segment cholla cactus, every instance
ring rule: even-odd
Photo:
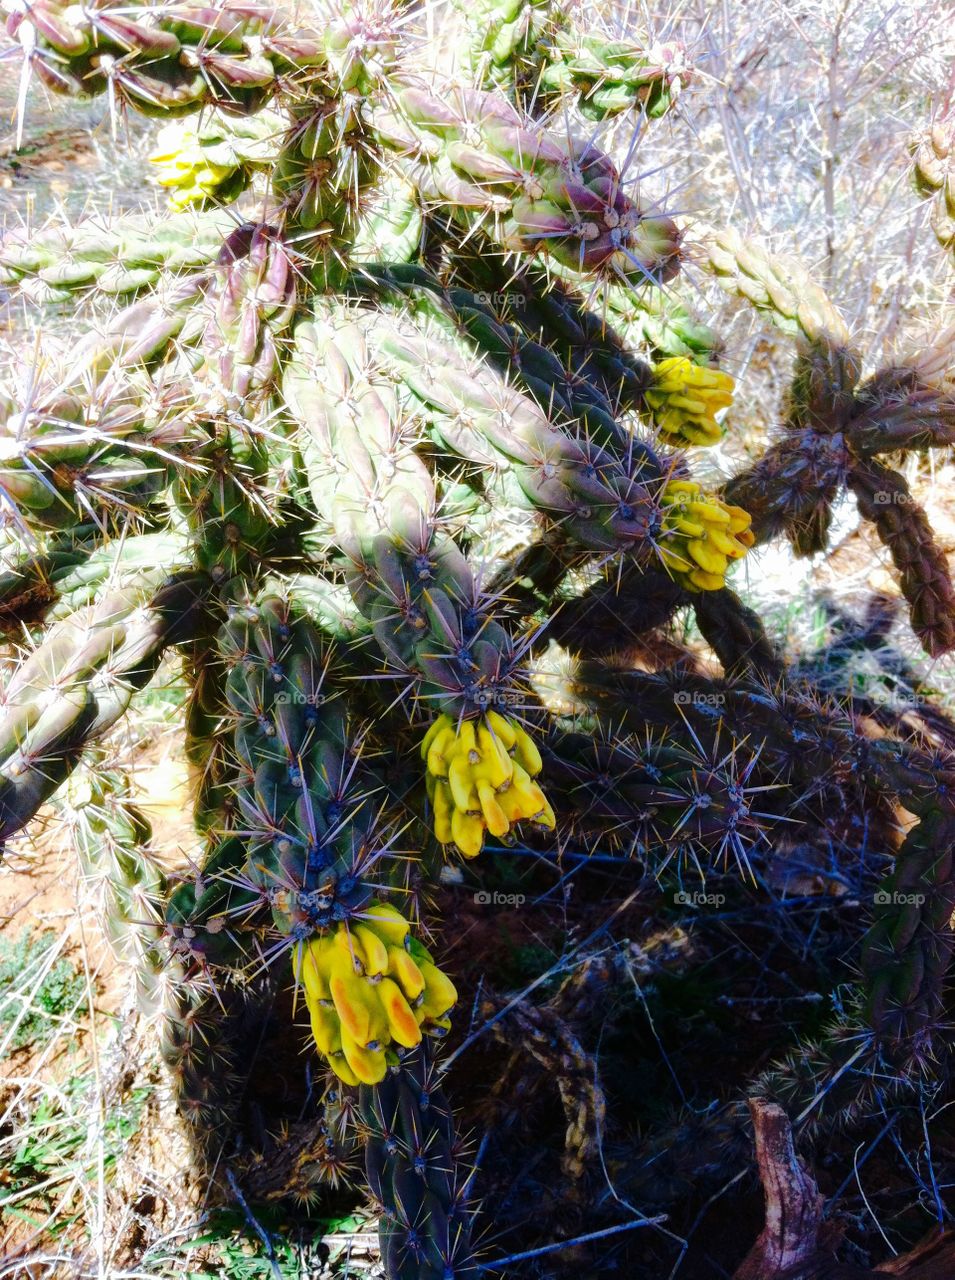
[[[569,96],[585,117],[601,120],[632,110],[644,111],[649,118],[658,118],[668,112],[692,73],[685,48],[680,42],[657,42],[646,36],[636,38],[628,28],[626,40],[592,28],[593,14],[587,14],[587,32],[577,29],[573,7],[548,0],[481,0],[474,5],[455,0],[454,8],[465,35],[464,60],[484,84],[506,90],[530,108],[543,108]],[[455,26],[449,41],[455,43],[458,32]]]
[[[912,142],[914,186],[919,195],[931,201],[931,223],[940,244],[947,250],[952,250],[955,245],[955,146],[955,120],[943,117]]]
[[[920,886],[919,911],[880,913],[861,959],[870,1036],[894,1060],[928,1062],[940,1019],[952,900],[951,839],[950,761],[864,737],[839,710],[791,685],[756,616],[726,585],[754,543],[784,531],[803,552],[824,546],[833,499],[849,487],[896,561],[916,632],[933,655],[955,647],[955,594],[927,521],[878,454],[952,443],[955,427],[947,340],[867,376],[839,312],[803,271],[729,231],[712,238],[708,258],[719,278],[801,342],[784,436],[748,471],[710,493],[695,476],[695,449],[721,439],[735,384],[719,363],[719,340],[669,288],[684,266],[683,232],[669,215],[628,195],[621,171],[589,138],[531,113],[556,98],[586,115],[666,111],[686,74],[681,51],[581,34],[571,12],[551,3],[461,5],[467,76],[434,75],[400,37],[407,20],[383,3],[308,19],[261,5],[97,7],[4,0],[8,30],[45,86],[161,120],[151,160],[178,213],[18,232],[0,247],[3,282],[37,301],[139,295],[75,343],[20,369],[0,401],[0,508],[9,537],[0,582],[0,623],[21,647],[0,699],[0,839],[13,840],[73,773],[70,814],[86,871],[103,879],[107,916],[125,936],[141,897],[164,897],[162,929],[147,922],[141,962],[155,969],[160,934],[176,974],[163,1049],[192,1122],[231,1125],[241,1049],[216,1027],[215,991],[238,1003],[258,982],[295,989],[301,1017],[287,1034],[310,1040],[356,1103],[390,1278],[475,1275],[467,1179],[459,1177],[452,1119],[438,1088],[433,1047],[451,1032],[456,986],[427,948],[413,895],[434,855],[472,859],[520,839],[554,851],[568,838],[659,866],[747,865],[778,821],[819,825],[883,790],[920,819],[901,847],[893,883]],[[190,690],[181,723],[194,783],[199,866],[174,883],[148,877],[144,830],[118,776],[96,779],[84,754],[124,713],[167,655],[180,654]],[[637,638],[691,607],[729,680],[695,686],[698,703],[661,677],[594,665],[622,624]],[[545,699],[527,668],[542,633],[581,661],[563,704]],[[784,793],[757,811],[755,790]]]
[[[798,262],[768,253],[764,246],[733,233],[721,233],[710,242],[710,264],[723,286],[763,311],[784,331],[797,336],[799,344],[784,434],[749,470],[734,477],[724,486],[724,496],[750,511],[757,542],[784,531],[798,555],[812,555],[826,548],[834,501],[848,488],[886,546],[899,573],[901,591],[909,605],[912,626],[928,653],[936,657],[955,648],[955,591],[943,552],[936,544],[927,518],[899,473],[878,462],[875,455],[947,446],[955,433],[955,405],[950,378],[953,346],[952,329],[945,328],[931,341],[901,355],[898,361],[864,378],[860,353],[854,347],[841,314]]]
[[[226,213],[198,215],[188,213],[159,220],[152,217],[129,215],[117,226],[93,217],[74,226],[53,224],[39,231],[9,235],[0,246],[0,283],[15,287],[34,303],[64,302],[75,294],[93,293],[119,297],[138,293],[172,274],[199,270],[215,260],[235,222]]]
[[[156,167],[156,182],[169,191],[170,204],[177,209],[231,204],[248,188],[257,170],[270,170],[274,163],[287,122],[279,115],[264,111],[255,116],[232,118],[213,112],[193,123],[167,125],[160,131],[149,159]]]

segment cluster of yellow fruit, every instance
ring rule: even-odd
[[[732,404],[734,380],[728,373],[696,364],[686,357],[679,356],[666,359],[654,365],[652,385],[644,395],[657,427],[664,435],[702,446],[711,445],[719,441],[723,433],[715,414]]]
[[[453,983],[434,963],[430,953],[411,935],[409,922],[393,906],[375,902],[363,910],[359,919],[338,925],[333,932],[312,938],[297,950],[294,974],[303,987],[315,1042],[341,1080],[351,1085],[379,1083],[398,1058],[395,1046],[411,1048],[420,1043],[424,1032],[443,1035],[450,1028],[449,1013],[458,999]]]
[[[436,838],[443,843],[453,843],[464,856],[473,857],[480,853],[486,831],[498,838],[508,835],[512,824],[528,819],[552,830],[556,816],[539,785],[533,779],[543,767],[539,750],[524,729],[510,718],[490,710],[479,718],[455,722],[449,714],[443,714],[432,724],[422,743],[422,755],[427,765],[426,784],[433,809]]]
[[[692,590],[716,590],[725,586],[725,574],[731,562],[743,558],[755,540],[750,526],[751,518],[742,508],[725,504],[718,498],[703,491],[698,483],[687,480],[671,480],[662,494],[663,514],[663,535],[659,553],[672,576]]]
[[[220,145],[221,163],[216,163],[214,150],[204,145],[204,140],[192,127],[175,121],[159,131],[155,149],[147,158],[157,169],[156,182],[169,191],[169,202],[174,209],[182,211],[191,206],[203,206],[208,202],[227,203],[241,192],[247,180],[238,161],[231,153],[227,144]]]

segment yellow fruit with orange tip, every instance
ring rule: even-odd
[[[428,950],[411,934],[409,922],[389,903],[372,903],[329,932],[299,944],[294,959],[294,974],[304,991],[314,1042],[339,1077],[348,1084],[375,1084],[382,1080],[397,1050],[414,1048],[425,1034],[445,1034],[449,1025],[446,1017],[458,998],[453,984],[435,964]]]
[[[406,1048],[412,1048],[421,1041],[421,1031],[413,1010],[400,986],[392,979],[384,978],[379,985],[379,997],[384,1008],[392,1038],[397,1043]]]
[[[492,710],[475,719],[456,721],[444,713],[429,728],[422,742],[421,752],[426,764],[426,785],[433,812],[435,836],[441,844],[452,844],[468,859],[481,852],[487,833],[499,840],[510,836],[513,825],[526,819],[546,828],[554,828],[554,814],[538,784],[529,781],[541,771],[543,763],[540,752],[527,731],[512,718]]]

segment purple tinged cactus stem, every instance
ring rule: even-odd
[[[389,106],[374,118],[375,129],[382,142],[396,151],[418,189],[431,203],[465,213],[491,214],[494,238],[506,249],[524,252],[543,252],[580,273],[629,277],[663,284],[679,271],[681,238],[673,220],[640,208],[623,192],[621,176],[610,159],[592,143],[564,142],[527,118],[499,95],[407,78],[398,83]]]
[[[879,453],[946,445],[951,437],[954,411],[946,361],[952,346],[951,330],[943,330],[932,343],[861,381],[861,359],[850,345],[846,326],[827,298],[796,262],[770,255],[763,247],[726,232],[712,240],[710,262],[722,283],[768,313],[781,328],[801,334],[784,433],[752,467],[726,482],[723,495],[750,512],[757,541],[785,532],[797,554],[812,555],[826,549],[834,501],[847,488],[856,498],[861,514],[873,523],[899,571],[901,592],[909,603],[912,627],[932,657],[949,651],[955,643],[955,598],[944,554],[936,545],[927,518],[900,475],[875,459]]]
[[[847,481],[859,504],[861,513],[873,522],[880,538],[886,546],[899,573],[902,592],[909,604],[912,625],[927,651],[935,657],[955,648],[955,592],[945,556],[936,543],[927,518],[914,499],[902,476],[872,459],[854,464],[848,472]]]

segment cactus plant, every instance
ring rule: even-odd
[[[942,116],[912,141],[913,181],[918,194],[931,202],[931,224],[940,245],[950,251],[955,241],[955,172],[953,168],[953,138],[955,134],[955,124],[950,117]]]
[[[525,107],[543,109],[569,95],[585,117],[599,121],[632,110],[644,111],[649,118],[658,118],[671,108],[692,72],[685,48],[679,41],[656,42],[647,37],[620,39],[598,30],[579,31],[572,8],[544,0],[487,0],[473,6],[455,0],[454,8],[457,21],[465,36],[464,59],[483,83],[516,95]]]
[[[144,897],[163,896],[162,925],[143,924],[141,963],[155,970],[160,939],[174,974],[162,1049],[193,1127],[226,1131],[236,1118],[244,1002],[292,989],[294,1030],[334,1073],[332,1108],[351,1098],[390,1278],[476,1275],[471,1199],[437,1062],[458,991],[429,948],[416,894],[438,856],[472,859],[524,841],[551,855],[569,842],[666,875],[771,860],[776,828],[829,833],[893,798],[918,821],[896,844],[889,891],[862,948],[856,1018],[876,1059],[927,1073],[943,1027],[953,891],[952,761],[944,750],[866,733],[847,710],[790,675],[757,616],[727,583],[752,546],[784,532],[801,554],[825,548],[834,500],[848,488],[893,557],[916,634],[932,656],[955,648],[955,591],[927,518],[882,456],[952,443],[951,334],[869,372],[838,310],[805,269],[728,229],[707,238],[707,262],[725,289],[756,306],[799,344],[783,436],[718,492],[704,486],[693,451],[721,440],[735,383],[719,363],[719,341],[670,287],[684,266],[683,231],[667,213],[627,195],[619,168],[589,138],[560,131],[541,111],[550,100],[600,118],[634,107],[662,115],[686,74],[681,50],[581,34],[570,10],[550,2],[455,4],[469,76],[426,75],[401,38],[405,18],[384,3],[309,20],[265,5],[78,5],[2,0],[27,70],[49,88],[161,120],[151,159],[176,213],[16,233],[0,246],[1,278],[43,303],[88,293],[92,312],[83,341],[24,365],[0,402],[0,510],[13,537],[0,578],[0,622],[21,648],[0,698],[0,840],[15,839],[63,785],[82,865],[102,880],[107,916],[125,937]],[[200,864],[177,881],[150,874],[145,831],[118,775],[96,776],[90,753],[170,654],[182,659],[188,693],[180,722],[193,781]],[[689,609],[726,675],[630,670],[620,655],[684,611]],[[548,698],[530,662],[552,638],[572,675]],[[918,162],[922,186],[943,189],[938,133]],[[329,1179],[349,1141],[329,1119],[321,1136]],[[119,294],[133,299],[102,321],[96,305]]]

